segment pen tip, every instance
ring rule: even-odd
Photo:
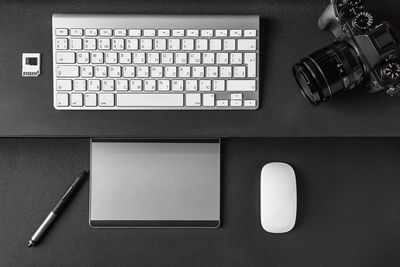
[[[27,245],[28,248],[29,246],[29,248],[33,246],[35,244],[31,241],[29,241]]]

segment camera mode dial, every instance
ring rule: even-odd
[[[353,20],[353,25],[356,29],[365,31],[366,30],[370,29],[373,24],[374,20],[374,19],[371,13],[364,11],[359,13],[358,13]]]
[[[399,80],[400,78],[400,64],[399,60],[393,60],[388,59],[386,63],[383,66],[381,70],[382,75],[385,80],[390,82],[394,82]]]
[[[355,7],[359,7],[363,6],[364,2],[364,0],[344,0],[343,3],[346,6]]]

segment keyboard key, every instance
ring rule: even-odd
[[[74,77],[78,77],[79,75],[79,67],[77,66],[57,66],[56,69],[56,76],[59,77],[69,77],[73,78]]]
[[[135,76],[135,67],[133,66],[124,66],[123,69],[123,77],[128,78],[136,77]]]
[[[75,91],[86,91],[86,80],[80,79],[75,79],[73,82],[73,87]]]
[[[226,30],[216,30],[215,32],[215,36],[220,37],[224,37],[228,36],[228,31]]]
[[[84,49],[87,50],[95,50],[96,48],[96,39],[85,39],[84,42]]]
[[[256,101],[254,100],[245,100],[244,102],[244,106],[249,107],[255,107],[256,105]]]
[[[72,36],[83,36],[83,29],[76,28],[72,28],[74,29],[71,29],[70,34]]]
[[[173,62],[173,53],[162,53],[161,56],[161,62],[164,64],[172,64]]]
[[[190,30],[187,30],[187,36],[191,37],[195,37],[199,35],[199,30],[192,29],[188,29]]]
[[[98,49],[101,50],[110,50],[111,48],[111,39],[100,38],[99,40],[98,38]]]
[[[122,73],[121,68],[121,66],[110,66],[108,69],[108,74],[110,78],[117,78],[121,77]]]
[[[102,80],[102,86],[101,86],[103,91],[114,91],[114,80],[108,79],[104,80]]]
[[[156,81],[154,80],[145,80],[144,83],[144,90],[147,91],[155,91],[156,89]]]
[[[56,39],[56,50],[67,50],[68,48],[68,39],[60,38],[58,39]]]
[[[233,64],[242,64],[242,54],[240,53],[231,53],[230,56],[230,63]]]
[[[130,90],[135,91],[141,91],[142,89],[142,80],[130,80]]]
[[[221,50],[222,48],[222,40],[220,39],[212,39],[209,41],[210,47],[209,49],[212,50]]]
[[[231,100],[230,102],[230,106],[235,107],[241,107],[242,105],[242,100]]]
[[[215,60],[215,54],[213,53],[203,53],[203,61],[202,59],[203,64],[214,64]]]
[[[128,89],[128,80],[117,80],[116,83],[116,90],[119,91],[127,91]]]
[[[91,91],[99,91],[101,89],[100,84],[100,80],[89,80],[88,83],[88,90]]]
[[[178,76],[182,78],[186,78],[191,77],[191,72],[190,67],[186,66],[182,67],[179,67],[178,72]]]
[[[255,91],[256,89],[256,81],[254,80],[228,80],[226,85],[227,91]]]
[[[198,83],[197,80],[188,80],[184,81],[186,82],[185,86],[187,91],[197,91],[198,87]]]
[[[242,35],[242,31],[240,30],[230,30],[229,33],[230,36],[233,37],[241,37]]]
[[[126,42],[126,49],[129,50],[138,50],[139,46],[139,40],[137,39],[127,39]]]
[[[171,50],[180,50],[180,40],[178,39],[169,39],[168,42],[168,49]]]
[[[129,29],[129,36],[138,37],[142,36],[141,35],[141,30],[139,29]]]
[[[224,77],[227,78],[232,77],[232,67],[228,66],[230,67],[220,67],[219,71],[220,75],[220,77]]]
[[[104,61],[104,57],[103,53],[99,52],[93,52],[95,53],[91,53],[91,63],[96,64],[102,64]]]
[[[119,63],[122,64],[130,64],[132,61],[132,55],[131,53],[127,53],[123,52],[125,53],[119,53]]]
[[[122,107],[179,107],[183,106],[183,94],[125,94],[120,94],[122,93],[116,95],[117,106]]]
[[[115,50],[124,50],[125,48],[124,39],[112,39],[112,49]]]
[[[244,32],[244,36],[247,37],[255,37],[256,35],[256,30],[245,30]]]
[[[57,90],[60,91],[71,91],[72,89],[72,80],[57,80]]]
[[[211,80],[200,80],[199,90],[202,91],[211,91]]]
[[[216,91],[225,91],[225,80],[213,80],[213,90]]]
[[[183,39],[182,42],[182,50],[194,50],[194,40],[192,39]]]
[[[140,49],[143,50],[152,50],[152,39],[141,39],[140,42]]]
[[[206,67],[206,77],[213,78],[219,77],[218,76],[218,67],[214,66],[212,67]]]
[[[208,50],[208,40],[206,39],[197,39],[196,42],[196,50]]]
[[[186,64],[187,62],[187,53],[175,53],[175,63],[178,64]]]
[[[159,78],[163,77],[163,67],[159,66],[155,66],[151,67],[151,77],[154,78]]]
[[[95,94],[85,94],[85,106],[90,107],[96,107],[97,105],[97,95]]]
[[[75,63],[75,53],[73,52],[57,52],[56,55],[56,61],[57,63],[66,64],[71,64]]]
[[[233,76],[236,78],[245,78],[246,76],[246,68],[242,66],[236,66],[235,68],[234,66]]]
[[[199,53],[190,53],[189,56],[189,63],[192,64],[200,64],[201,62],[201,54]]]
[[[82,45],[82,39],[75,38],[71,38],[69,41],[70,49],[73,50],[81,50],[83,46]]]
[[[55,30],[55,35],[58,36],[68,36],[68,29],[64,28],[59,28]]]
[[[65,107],[69,106],[69,95],[67,94],[57,94],[56,101],[57,106],[60,107]]]
[[[88,64],[90,62],[89,53],[87,52],[78,52],[77,55],[77,63],[82,64]]]
[[[211,107],[215,106],[215,94],[203,94],[203,105],[206,106]]]
[[[183,91],[184,89],[183,80],[173,80],[172,83],[172,91]]]
[[[177,76],[177,67],[175,66],[166,66],[165,68],[165,72],[164,74],[166,78],[173,78]]]
[[[138,53],[133,53],[133,63],[138,64],[144,64],[145,62],[145,53],[137,52]]]
[[[161,91],[169,91],[170,89],[170,81],[168,80],[158,80],[158,90]]]
[[[108,64],[114,64],[118,63],[118,57],[117,53],[113,52],[108,52],[110,53],[105,53],[105,62]]]
[[[85,35],[88,36],[97,36],[97,29],[85,29]]]
[[[166,29],[160,29],[162,30],[158,30],[158,36],[162,37],[166,37],[170,36],[170,30]]]
[[[138,66],[136,70],[137,70],[137,77],[141,78],[145,78],[149,77],[149,67],[147,66]]]
[[[206,37],[212,37],[213,35],[213,30],[201,30],[201,36]]]
[[[185,31],[183,30],[173,30],[172,32],[172,36],[177,37],[181,37],[185,36]]]
[[[222,107],[227,107],[228,105],[228,100],[217,100],[217,106]]]
[[[224,42],[224,50],[228,50],[230,51],[235,50],[236,46],[235,45],[235,39],[225,39]]]
[[[114,106],[114,94],[98,94],[99,100],[99,105],[103,107],[110,107]]]
[[[111,37],[112,35],[112,29],[100,29],[99,34],[100,36]]]
[[[256,40],[254,39],[244,39],[242,40],[238,40],[238,47],[237,49],[241,51],[244,50],[256,50]]]
[[[233,93],[235,94],[231,94],[230,99],[233,100],[242,100],[243,98],[243,94],[239,93]]]
[[[115,29],[114,31],[114,35],[117,37],[123,37],[127,35],[127,33],[126,29]]]
[[[152,29],[144,29],[143,32],[143,36],[152,37],[156,36],[156,31]]]
[[[83,106],[83,96],[82,94],[74,93],[73,93],[70,95],[71,99],[71,106],[74,107],[79,107]]]
[[[103,66],[96,66],[94,70],[94,76],[98,78],[106,78],[108,73],[107,66],[101,65]]]
[[[166,44],[167,40],[165,39],[155,39],[154,44],[154,49],[157,50],[166,50],[166,46],[167,48]]]
[[[192,67],[192,77],[197,78],[205,77],[204,76],[204,67],[202,66],[198,66],[200,67]]]
[[[201,106],[201,94],[186,94],[186,106],[198,107]]]
[[[244,56],[244,64],[247,64],[247,76],[250,77],[256,77],[256,53],[245,53]]]
[[[228,53],[217,53],[216,56],[216,63],[219,64],[228,64],[228,63],[229,59],[228,61],[229,56]]]
[[[81,76],[81,77],[85,78],[89,78],[93,77],[94,73],[94,70],[93,66],[85,65],[80,67],[82,68],[80,69],[81,73],[80,72]]]

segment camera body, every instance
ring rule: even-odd
[[[365,10],[363,0],[332,0],[320,17],[318,23],[320,29],[331,32],[337,40],[331,45],[320,50],[303,59],[301,63],[295,65],[293,69],[297,80],[302,89],[303,93],[310,102],[317,106],[321,101],[327,101],[335,95],[363,85],[371,93],[384,90],[390,95],[400,95],[400,50],[399,39],[393,27],[388,22],[375,23],[372,14]]]

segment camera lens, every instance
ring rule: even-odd
[[[300,87],[303,94],[313,105],[318,106],[321,102],[325,102],[332,99],[336,95],[352,89],[359,85],[363,81],[364,75],[364,68],[357,52],[345,41],[336,41],[330,45],[310,55],[294,66],[293,70],[296,80]]]

